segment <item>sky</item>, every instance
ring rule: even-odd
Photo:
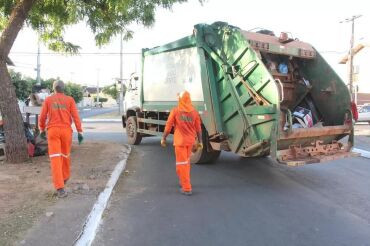
[[[333,1],[313,0],[309,1],[283,0],[278,1],[272,0],[259,1],[237,0],[209,0],[201,4],[196,0],[190,0],[186,3],[177,4],[170,10],[158,8],[156,12],[156,23],[150,28],[134,25],[129,27],[135,32],[133,39],[124,43],[123,70],[123,78],[128,78],[131,73],[140,71],[140,53],[142,48],[150,48],[168,43],[192,34],[193,26],[199,23],[205,23],[210,24],[217,21],[223,21],[246,30],[259,27],[271,30],[278,34],[282,31],[290,32],[294,37],[311,44],[318,50],[344,80],[347,80],[346,73],[348,68],[344,65],[338,65],[338,61],[345,55],[349,48],[350,34],[350,23],[339,23],[346,18],[359,14],[364,15],[356,21],[355,42],[370,43],[370,8],[365,0],[343,0]],[[45,79],[58,77],[66,81],[70,81],[84,85],[98,85],[103,86],[112,84],[120,73],[120,61],[119,57],[120,45],[119,37],[115,37],[110,44],[100,48],[95,45],[94,36],[84,22],[67,28],[65,34],[65,39],[82,47],[80,55],[66,56],[49,51],[45,46],[41,45],[41,77]],[[25,27],[19,34],[9,56],[16,65],[15,70],[34,78],[36,77],[37,47],[37,33]]]

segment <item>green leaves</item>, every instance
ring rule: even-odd
[[[17,98],[23,101],[29,97],[32,91],[32,88],[36,85],[36,81],[33,79],[26,77],[24,77],[21,73],[13,71],[14,70],[9,70],[10,76],[13,84],[15,88]],[[65,84],[65,89],[64,93],[69,96],[73,97],[76,103],[80,102],[83,98],[83,89],[80,85],[73,83],[69,83]],[[49,79],[47,80],[41,80],[41,88],[45,89],[49,89],[50,92],[53,92],[53,82],[57,79]]]
[[[65,94],[74,98],[75,102],[78,103],[83,99],[83,91],[81,86],[77,84],[71,83],[67,83],[65,87]]]
[[[113,85],[107,86],[103,88],[103,93],[110,96],[114,99],[117,100],[117,99],[119,95],[119,91],[118,91],[116,86],[114,83]]]
[[[23,100],[27,99],[29,96],[31,92],[32,84],[32,82],[23,77],[21,73],[11,70],[9,71],[12,82],[15,88],[16,95],[18,99]]]
[[[50,49],[55,51],[67,53],[77,53],[80,47],[63,39],[65,27],[76,24],[84,20],[95,35],[96,45],[101,46],[107,44],[118,34],[123,33],[124,40],[130,40],[133,36],[133,31],[126,29],[131,24],[141,24],[149,27],[155,22],[155,9],[158,7],[167,8],[171,8],[174,3],[181,3],[187,0],[39,0],[33,6],[26,22],[28,26],[40,32],[42,41],[47,44]],[[15,0],[0,0],[0,31],[6,27],[10,15],[17,1]]]

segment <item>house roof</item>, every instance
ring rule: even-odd
[[[84,90],[84,92],[86,92],[90,94],[96,94],[97,92],[97,87],[85,87]],[[101,88],[100,89],[101,91]]]

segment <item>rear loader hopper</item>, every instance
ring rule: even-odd
[[[125,101],[126,111],[122,119],[127,132],[129,143],[138,145],[143,137],[162,135],[167,118],[171,109],[177,105],[176,93],[187,90],[191,93],[194,105],[201,115],[203,126],[203,140],[205,148],[192,156],[192,163],[207,163],[216,160],[221,150],[229,151],[244,157],[270,156],[278,162],[293,166],[319,162],[353,156],[351,150],[354,138],[353,120],[350,103],[350,95],[344,83],[317,51],[309,44],[290,37],[284,32],[278,38],[270,31],[248,32],[222,22],[217,22],[211,25],[199,24],[195,26],[192,35],[163,46],[142,50],[142,73],[139,81],[132,79],[129,83]]]

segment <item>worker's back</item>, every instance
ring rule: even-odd
[[[201,131],[200,124],[200,118],[198,112],[194,110],[190,112],[181,111],[177,108],[174,108],[170,116],[169,120],[173,122],[174,130],[174,146],[191,146],[195,143],[196,133]]]
[[[72,118],[75,122],[77,130],[81,129],[81,123],[78,114],[76,105],[73,98],[69,96],[67,96],[62,93],[56,93],[51,96],[47,97],[44,103],[41,114],[40,118],[40,123],[44,121],[41,118],[42,117],[47,117],[47,128],[54,127],[69,127],[70,129],[72,122]]]

